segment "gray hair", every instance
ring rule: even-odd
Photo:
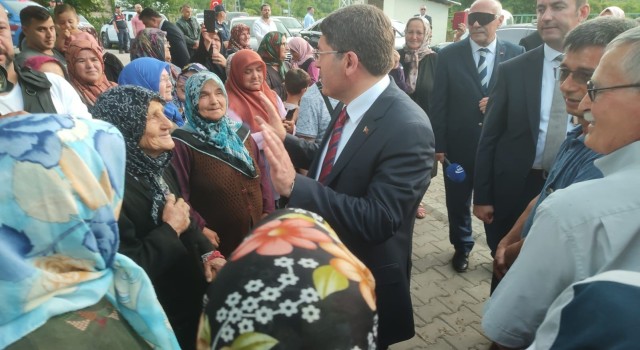
[[[496,12],[493,14],[500,15],[498,16],[502,15],[502,10],[503,8],[501,2],[497,0],[475,0],[469,7],[469,9],[475,5],[476,3],[483,2],[491,2],[493,5],[493,10]]]
[[[638,24],[631,20],[611,17],[597,17],[580,24],[568,33],[565,39],[563,48],[565,52],[576,52],[588,47],[598,46],[599,47],[605,47],[620,34],[628,30],[637,26]]]
[[[619,62],[623,72],[627,75],[632,83],[640,83],[640,27],[636,27],[626,31],[618,36],[606,47],[605,52],[608,52],[621,47],[628,47],[628,51],[624,57],[620,57]]]
[[[321,25],[321,31],[329,46],[335,50],[341,52],[351,51],[356,54],[360,62],[371,75],[378,76],[387,75],[394,63],[393,56],[395,37],[393,28],[389,19],[380,9],[371,5],[352,5],[335,11],[325,18]]]

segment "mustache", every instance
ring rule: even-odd
[[[585,110],[584,113],[583,117],[586,121],[590,123],[594,121],[594,119],[593,115],[590,110]]]

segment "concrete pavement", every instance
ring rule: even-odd
[[[484,303],[489,295],[492,259],[487,245],[482,224],[475,218],[473,222],[473,230],[476,243],[470,255],[469,271],[459,274],[451,267],[450,260],[454,252],[448,238],[448,226],[446,211],[443,175],[441,171],[433,180],[423,200],[427,211],[427,218],[416,221],[413,243],[413,265],[411,286],[416,334],[412,339],[392,346],[391,350],[420,349],[489,349],[490,341],[483,335],[480,322]]]

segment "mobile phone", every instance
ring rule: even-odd
[[[205,28],[207,32],[215,32],[215,28],[216,12],[213,10],[204,10],[204,22]]]
[[[290,109],[287,113],[285,117],[285,118],[287,121],[291,121],[293,118],[295,114],[297,108],[293,108],[295,109]]]
[[[467,24],[467,17],[468,13],[465,11],[459,11],[454,13],[452,21],[452,28],[454,31],[458,29],[459,24],[462,23]]]

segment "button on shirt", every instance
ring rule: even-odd
[[[390,85],[390,78],[386,74],[383,78],[366,91],[356,98],[346,107],[347,109],[348,118],[343,129],[341,138],[338,147],[334,164],[338,162],[341,153],[351,136],[357,128],[365,113],[370,109],[373,104],[382,93]],[[319,164],[323,163],[327,150],[328,142],[324,144]],[[314,177],[317,181],[321,170],[319,166]],[[327,132],[331,132],[331,129],[327,129]]]
[[[493,43],[492,41],[486,48],[490,51],[487,52],[485,57],[487,65],[487,76],[491,79],[492,74],[496,55],[496,51],[497,41],[494,39]],[[469,40],[471,47],[473,57],[475,64],[477,68],[480,57],[479,49],[484,47],[479,45],[472,40]]]
[[[542,158],[544,150],[550,116],[551,107],[556,81],[554,72],[554,68],[558,67],[559,63],[554,61],[555,57],[564,53],[555,50],[544,43],[544,58],[543,63],[541,95],[540,115],[539,130],[536,148],[536,154],[532,168],[537,169],[542,169]],[[572,129],[569,116],[567,113],[567,131]]]

